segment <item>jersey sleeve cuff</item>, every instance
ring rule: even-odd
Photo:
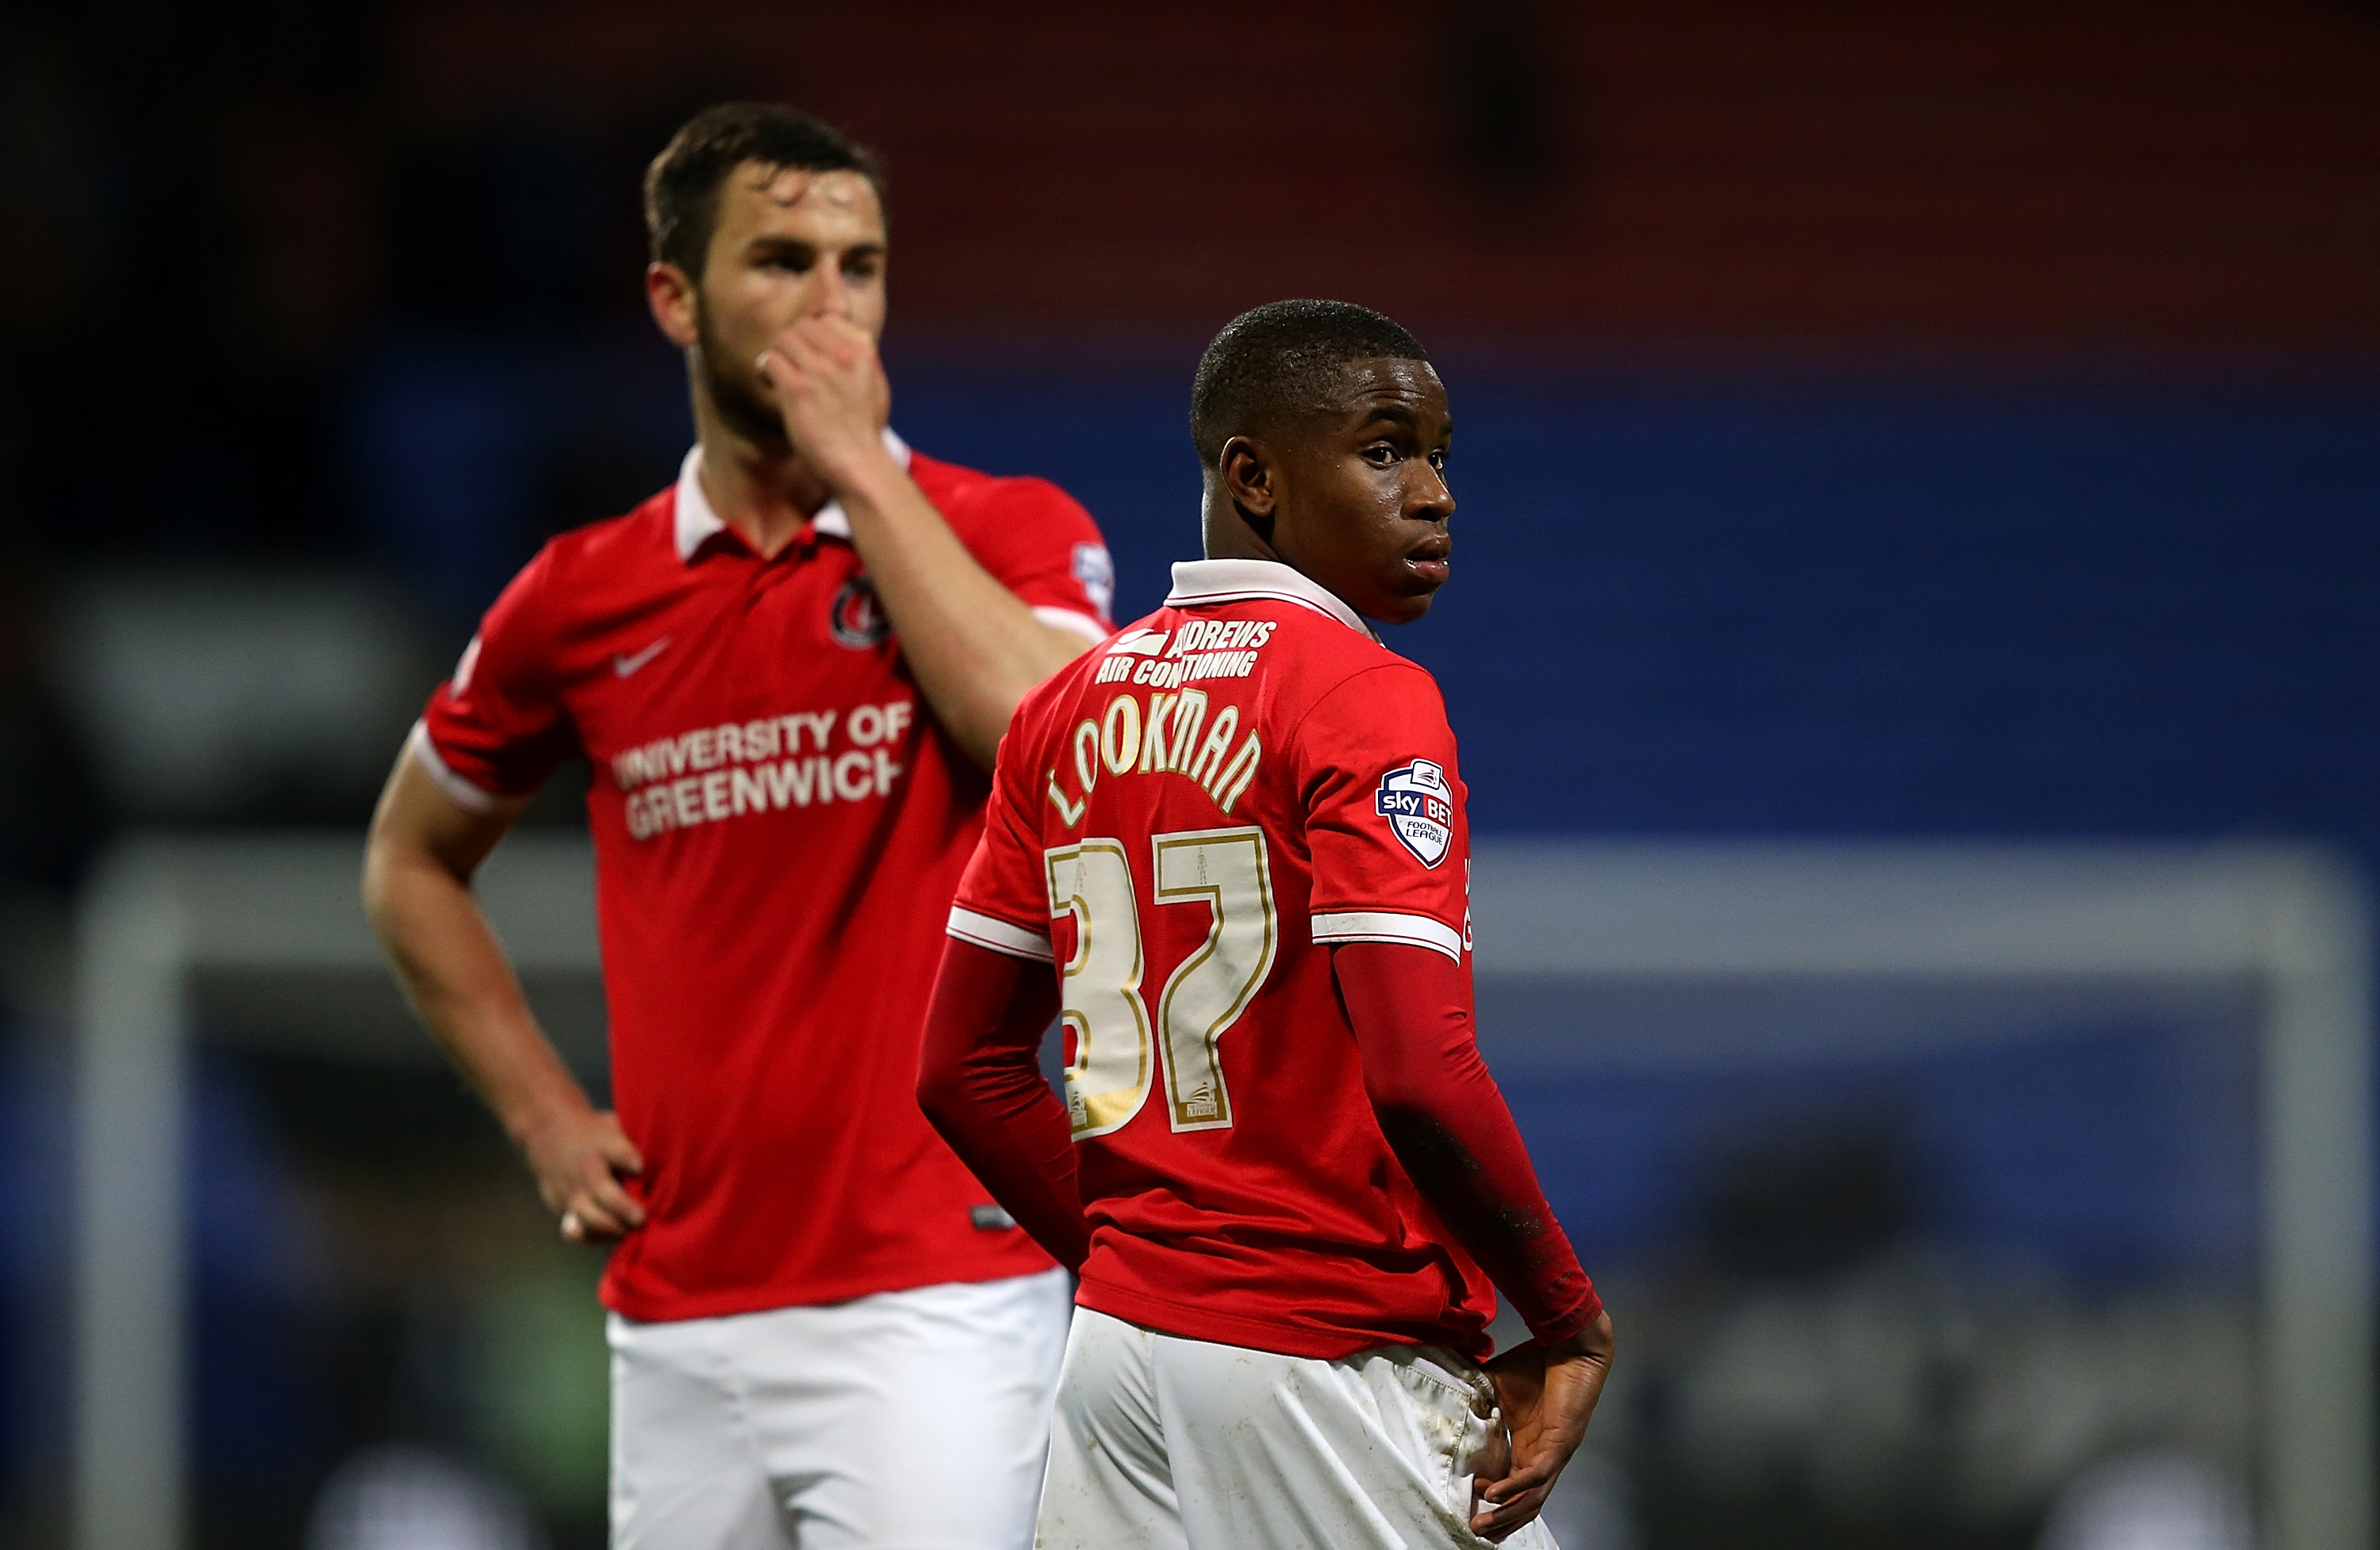
[[[1552,1319],[1542,1325],[1530,1324],[1532,1337],[1548,1346],[1558,1344],[1573,1337],[1595,1323],[1604,1313],[1604,1303],[1590,1281],[1587,1288],[1585,1302],[1567,1315]]]
[[[1425,948],[1445,954],[1460,964],[1463,948],[1462,934],[1431,916],[1389,912],[1315,913],[1311,917],[1312,938],[1319,945],[1356,942],[1390,942]]]
[[[417,719],[408,735],[406,747],[419,768],[450,800],[468,813],[483,816],[495,812],[503,798],[476,785],[456,773],[438,753],[424,721]]]
[[[947,935],[1010,957],[1048,963],[1054,963],[1054,952],[1049,935],[1021,927],[1001,919],[954,905],[948,919]]]
[[[1092,645],[1102,644],[1114,631],[1091,614],[1076,610],[1038,604],[1030,609],[1033,618],[1046,625],[1080,636]]]

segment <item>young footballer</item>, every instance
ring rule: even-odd
[[[421,1016],[517,1142],[567,1237],[614,1243],[602,1283],[612,1351],[612,1544],[625,1550],[1015,1550],[1028,1538],[1067,1307],[1067,1282],[926,1124],[913,1098],[918,1035],[949,901],[976,840],[996,741],[1024,691],[1108,634],[1109,559],[1087,514],[1046,481],[992,478],[912,452],[887,430],[889,389],[874,346],[886,317],[887,234],[880,179],[868,153],[790,108],[736,103],[698,115],[654,161],[646,186],[652,316],[686,359],[697,437],[675,482],[626,515],[555,538],[504,591],[397,759],[371,831],[364,882],[368,911]],[[587,758],[615,1113],[594,1108],[542,1035],[469,890],[473,874],[545,779]]]
[[[1249,311],[1218,335],[1197,368],[1191,428],[1205,470],[1205,561],[1177,564],[1168,602],[1026,696],[1002,746],[985,834],[960,888],[928,1023],[918,1095],[929,1117],[1007,1209],[1081,1278],[1038,1527],[1041,1549],[1256,1550],[1551,1543],[1536,1516],[1584,1434],[1612,1354],[1611,1325],[1542,1194],[1512,1121],[1473,1043],[1467,830],[1454,741],[1432,677],[1384,648],[1367,623],[1416,620],[1450,575],[1447,394],[1417,342],[1390,319],[1342,302],[1289,301]],[[1483,1367],[1496,1289],[1511,1299],[1536,1338]],[[1053,1011],[1068,1030],[1064,1102],[1038,1075],[1034,1053]]]

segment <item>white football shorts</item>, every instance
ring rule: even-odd
[[[1471,1461],[1500,1423],[1484,1373],[1450,1350],[1387,1346],[1337,1361],[1297,1358],[1160,1334],[1087,1309],[1078,1309],[1067,1345],[1035,1544],[1038,1550],[1411,1550],[1426,1546],[1488,1547],[1467,1526],[1473,1510]],[[1501,1542],[1507,1550],[1555,1550],[1543,1522],[1532,1522]]]
[[[612,1315],[611,1544],[617,1550],[1021,1550],[1028,1544],[1046,1452],[1050,1405],[1071,1313],[1071,1278],[1055,1269],[1028,1277],[902,1290],[826,1306],[795,1307],[712,1318],[646,1323]]]

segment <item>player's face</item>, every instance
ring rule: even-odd
[[[1390,624],[1409,623],[1424,614],[1451,573],[1450,518],[1456,506],[1444,473],[1452,428],[1446,393],[1434,369],[1426,362],[1377,358],[1349,368],[1338,400],[1297,435],[1280,438],[1272,547],[1281,559],[1330,590],[1365,617]]]
[[[762,444],[782,444],[783,433],[771,392],[756,369],[759,357],[781,331],[806,317],[828,314],[844,317],[874,337],[880,337],[886,313],[886,228],[880,205],[868,178],[855,172],[807,172],[747,163],[722,183],[716,223],[701,276],[686,288],[682,339],[667,315],[662,319],[665,333],[695,348],[697,368],[719,413],[741,436]]]

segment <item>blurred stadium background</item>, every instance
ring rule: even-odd
[[[1482,833],[1518,857],[1568,840],[1885,842],[2301,842],[2359,870],[2380,862],[2380,19],[2371,0],[1552,4],[1047,6],[153,2],[10,8],[0,36],[0,1546],[67,1543],[73,931],[78,893],[128,835],[297,829],[352,842],[403,731],[497,587],[549,532],[619,511],[668,479],[687,436],[679,366],[641,313],[638,171],[686,112],[726,95],[789,98],[881,149],[892,183],[895,424],[937,455],[1061,480],[1098,515],[1116,551],[1120,619],[1151,606],[1197,536],[1183,406],[1196,349],[1237,309],[1284,295],[1346,296],[1397,314],[1438,353],[1457,405],[1462,586],[1396,644],[1446,684]],[[2260,1502],[2258,991],[2234,978],[2148,991],[1797,983],[1573,985],[1555,977],[1485,995],[1486,1035],[1560,1207],[1627,1323],[1626,1366],[1563,1507],[1571,1547],[2243,1547]],[[190,1543],[206,1546],[589,1546],[601,1544],[604,1381],[591,1257],[555,1242],[523,1174],[373,975],[201,975],[186,1140]],[[601,998],[560,969],[531,990],[599,1081]],[[577,793],[555,791],[534,820],[566,846]]]

